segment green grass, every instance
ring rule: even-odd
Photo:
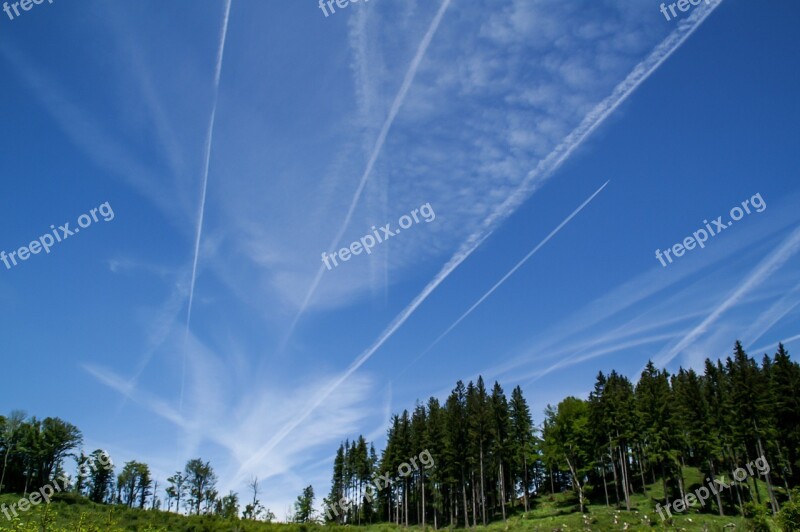
[[[235,520],[228,520],[215,516],[183,516],[168,512],[131,509],[126,507],[101,505],[93,503],[87,499],[73,495],[56,496],[49,505],[41,504],[26,512],[18,512],[18,517],[10,522],[0,512],[0,531],[29,532],[113,532],[133,531],[154,532],[206,532],[229,531],[254,532],[258,531],[303,532],[319,527],[290,524],[272,524]],[[20,495],[0,495],[0,505],[16,503]]]
[[[285,524],[276,524],[224,519],[213,516],[184,516],[158,511],[145,511],[114,506],[97,505],[81,497],[67,495],[54,499],[50,505],[40,505],[25,513],[11,524],[0,512],[0,531],[29,532],[113,532],[133,531],[154,532],[214,532],[218,531],[245,532],[309,532],[313,531],[338,532],[360,528],[364,532],[395,532],[401,528],[388,523],[356,527]],[[516,531],[606,531],[627,530],[746,531],[752,529],[748,520],[738,517],[721,517],[715,514],[698,512],[696,508],[663,521],[655,510],[656,501],[663,500],[663,488],[660,481],[647,486],[647,495],[636,493],[631,496],[631,512],[605,506],[603,490],[587,494],[593,502],[588,505],[585,514],[580,514],[577,497],[572,493],[540,496],[532,500],[530,509],[526,514],[519,509],[512,511],[506,523],[499,520],[477,529],[485,532]],[[704,479],[700,471],[694,468],[686,468],[683,472],[688,491],[700,486]],[[0,495],[0,505],[16,503],[20,495]],[[766,501],[766,490],[760,483],[758,489]],[[609,486],[609,497],[615,500],[613,486]],[[778,527],[771,523],[772,530],[779,531]],[[421,527],[411,527],[412,530],[421,531]]]
[[[734,530],[744,531],[748,529],[746,520],[736,517],[721,517],[717,515],[693,513],[674,514],[672,519],[662,520],[655,510],[655,502],[640,493],[631,496],[631,511],[621,510],[601,504],[589,504],[584,514],[580,514],[577,498],[571,494],[559,494],[553,497],[546,496],[539,499],[531,511],[509,521],[509,528],[514,530],[549,531],[557,529],[568,530],[705,530],[713,531]],[[490,525],[489,529],[498,527]],[[499,528],[504,528],[501,522]]]

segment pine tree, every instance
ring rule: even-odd
[[[344,458],[345,448],[343,443],[338,447],[334,461],[333,472],[331,484],[331,490],[326,500],[326,504],[329,510],[324,517],[331,519],[335,522],[340,524],[344,522],[344,516],[341,511],[339,504],[344,495]]]
[[[510,442],[512,459],[514,464],[515,484],[518,483],[522,491],[525,512],[529,511],[529,502],[528,498],[531,487],[529,474],[530,470],[530,459],[534,452],[533,423],[527,402],[523,396],[521,388],[517,385],[512,392],[509,408],[510,412]]]
[[[763,477],[773,511],[779,510],[773,480],[780,479],[787,494],[797,482],[800,405],[796,391],[800,385],[800,369],[781,344],[773,358],[765,355],[759,367],[737,341],[732,356],[723,361],[706,360],[704,375],[682,368],[673,376],[649,362],[635,385],[617,372],[599,373],[587,402],[571,396],[545,411],[542,440],[538,440],[527,403],[518,385],[507,400],[500,384],[496,382],[488,396],[482,378],[466,385],[459,380],[442,407],[436,398],[393,417],[378,469],[375,448],[361,436],[340,446],[335,459],[330,498],[345,496],[356,502],[356,508],[344,511],[338,523],[372,522],[373,517],[405,526],[449,521],[451,527],[474,527],[478,523],[506,517],[507,504],[521,497],[527,511],[531,492],[542,494],[547,480],[551,491],[573,489],[584,511],[589,494],[602,486],[607,506],[611,502],[611,484],[619,508],[622,494],[628,508],[634,490],[661,481],[666,502],[689,492],[682,475],[685,466],[699,467],[706,475],[705,482],[714,486],[721,473],[746,465],[762,455],[772,467],[771,474]],[[364,487],[375,470],[395,472],[402,463],[412,463],[421,450],[431,453],[437,467],[430,469],[399,469],[409,473],[377,494],[377,513],[371,506],[373,499]],[[747,501],[762,501],[752,474],[745,482],[734,482],[729,489],[713,491],[713,503],[721,516],[729,508],[738,507],[741,514]],[[34,422],[29,434],[38,434]]]
[[[445,423],[446,427],[445,454],[447,481],[450,483],[453,497],[451,503],[451,523],[457,526],[460,520],[459,515],[463,514],[464,527],[470,527],[467,503],[467,460],[466,445],[467,437],[465,429],[466,421],[466,390],[462,381],[458,381],[454,389],[448,398],[445,405]]]
[[[672,423],[673,419],[671,411],[671,391],[667,373],[656,369],[653,363],[649,361],[642,373],[640,379],[635,388],[636,431],[643,440],[648,450],[648,454],[655,463],[660,465],[661,471],[664,478],[664,488],[666,493],[668,476],[677,471],[680,490],[682,499],[685,491],[681,474],[681,464],[674,440],[675,429]]]
[[[491,410],[491,438],[492,446],[490,450],[493,460],[493,464],[497,471],[497,478],[498,498],[503,520],[506,521],[506,476],[508,468],[510,441],[509,443],[510,421],[509,405],[503,390],[499,383],[495,382],[490,400]]]
[[[480,375],[475,386],[470,382],[468,386],[467,403],[468,436],[471,443],[471,454],[473,466],[473,472],[476,468],[480,480],[473,485],[473,493],[479,497],[476,506],[480,508],[482,523],[486,525],[485,469],[484,467],[485,455],[491,444],[490,437],[491,412],[483,379]]]
[[[779,344],[773,363],[769,387],[772,391],[772,417],[775,421],[776,427],[776,440],[777,448],[781,458],[780,463],[783,475],[787,483],[797,484],[800,479],[797,466],[800,461],[800,409],[800,367],[797,363],[790,360],[789,354],[782,344]]]

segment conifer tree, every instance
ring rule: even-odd
[[[514,465],[515,481],[519,485],[522,492],[525,512],[529,511],[529,502],[528,498],[531,486],[530,481],[530,459],[534,452],[533,422],[527,402],[523,396],[521,388],[517,385],[512,392],[509,408],[510,420],[510,438],[511,454]]]

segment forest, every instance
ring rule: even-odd
[[[703,507],[705,512],[763,518],[764,512],[780,516],[800,526],[794,489],[800,479],[800,368],[781,344],[773,357],[765,355],[759,365],[737,341],[732,354],[723,361],[706,359],[703,374],[681,368],[673,375],[648,363],[635,384],[618,372],[600,373],[587,399],[568,397],[546,409],[540,426],[536,425],[520,386],[513,388],[509,399],[497,381],[489,391],[481,377],[465,386],[460,380],[443,404],[435,396],[393,417],[385,448],[380,457],[363,437],[344,442],[337,451],[327,505],[343,499],[355,501],[347,512],[332,518],[339,523],[391,522],[402,525],[469,527],[507,518],[508,512],[527,511],[537,498],[566,491],[575,492],[580,513],[586,512],[588,501],[630,510],[633,493],[649,496],[648,486],[660,482],[662,499],[651,498],[654,506],[685,499],[690,489],[682,473],[687,466],[697,467],[714,485],[731,480],[731,472],[763,456],[771,466],[769,474],[759,477],[766,485],[767,497],[763,496],[753,477],[719,490]],[[391,471],[424,448],[430,452],[437,466],[430,471],[422,469],[379,492],[375,503],[364,500],[364,490],[374,472]]]
[[[443,402],[434,397],[392,417],[384,449],[380,453],[362,435],[341,443],[335,455],[331,485],[320,512],[315,508],[313,487],[308,485],[297,498],[291,522],[338,525],[368,525],[378,523],[439,528],[484,526],[531,510],[546,498],[565,493],[575,498],[577,512],[588,513],[590,504],[630,511],[632,497],[644,496],[654,507],[685,499],[699,484],[685,479],[687,468],[695,468],[712,484],[725,485],[692,511],[723,516],[744,516],[757,522],[775,518],[785,530],[800,530],[800,493],[796,490],[800,476],[800,367],[781,344],[773,356],[764,355],[759,364],[736,342],[732,355],[716,362],[706,359],[703,374],[681,368],[673,375],[649,362],[635,383],[615,371],[599,374],[587,398],[568,397],[546,409],[538,426],[519,385],[508,396],[497,381],[488,389],[482,377],[465,385],[461,380]],[[130,461],[116,469],[109,455],[100,449],[87,453],[80,449],[84,438],[76,426],[57,418],[37,419],[18,411],[0,417],[0,493],[31,494],[63,477],[68,468],[76,471],[65,491],[98,504],[241,520],[273,522],[276,516],[259,502],[260,482],[253,477],[245,502],[235,491],[221,496],[216,490],[218,479],[210,463],[195,457],[159,485],[144,462]],[[731,472],[760,458],[770,465],[765,475],[761,469],[742,479],[731,479]],[[422,452],[431,457],[431,467],[417,467],[399,477],[394,473]],[[376,477],[389,474],[398,477],[383,489],[369,490]],[[342,501],[339,512],[324,512]]]

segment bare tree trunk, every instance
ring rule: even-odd
[[[742,496],[741,495],[741,489],[738,483],[736,485],[736,495],[737,497],[740,514],[740,515],[744,517],[745,513],[744,513]]]
[[[606,474],[607,476],[604,459],[601,455],[601,461],[602,475],[605,498],[607,507],[611,507],[610,506],[608,491],[607,487]]]
[[[433,518],[434,516],[434,529],[438,531],[438,511],[436,503],[436,497],[434,494]]]
[[[502,514],[504,522],[506,522],[505,498],[504,479],[503,464],[501,459],[499,466],[500,488],[500,494],[501,506]]]
[[[743,502],[741,492],[741,487],[738,483],[734,483],[736,490],[736,496],[737,496],[740,513],[743,517],[744,515]],[[728,457],[731,464],[731,471],[735,470],[737,466],[736,463],[738,461],[738,457],[728,448]],[[732,494],[730,499],[734,500],[733,499]]]
[[[403,492],[404,500],[404,517],[405,527],[409,526],[408,503],[408,477],[406,477],[404,485],[404,494]]]
[[[426,521],[425,519],[426,515],[426,509],[425,490],[424,473],[420,468],[420,475],[422,495],[422,527],[424,532]]]
[[[615,461],[613,451],[610,434],[609,435],[609,456],[612,467],[612,470],[614,481],[617,508],[620,504],[619,489],[619,482],[617,474],[615,465]]]
[[[770,503],[772,510],[773,516],[777,514],[779,510],[779,506],[775,497],[769,473],[764,474],[764,475],[767,486],[768,495],[770,499]],[[759,449],[760,457],[763,457],[766,461],[766,456],[761,442],[761,438],[756,431],[757,437],[757,442]]]
[[[7,448],[5,453],[2,474],[0,477],[0,493],[2,493],[4,486],[4,479],[6,471],[8,458],[10,451],[11,445],[11,441],[6,442]]]
[[[630,502],[628,490],[628,482],[626,462],[623,455],[622,450],[622,445],[618,446],[620,464],[621,462],[621,470],[623,486],[623,491],[625,499],[626,505],[626,510],[630,512]]]
[[[645,477],[644,472],[644,451],[640,443],[639,445],[639,466],[642,483],[643,494],[646,496],[647,494]]]
[[[158,488],[158,480],[156,480],[154,484],[154,486],[152,496],[152,501],[151,510],[155,510]]]
[[[567,463],[573,478],[573,483],[577,490],[578,491],[580,508],[581,513],[583,514],[585,505],[584,502],[584,497],[583,488],[578,477],[576,469],[573,466],[568,457],[567,459]]]
[[[464,512],[465,528],[470,528],[468,508],[466,490],[466,485],[464,481],[463,474],[462,472],[462,492]]]
[[[709,458],[708,463],[710,467],[710,476],[711,484],[714,488],[715,497],[717,501],[720,516],[724,516],[724,511],[719,492],[716,488],[715,477],[715,469],[713,464],[713,460]]]
[[[483,442],[481,442],[480,445],[480,494],[481,510],[483,526],[486,526],[486,512],[485,510],[486,502],[484,486],[484,475],[483,452]]]
[[[778,453],[778,458],[781,464],[781,467],[784,468],[788,467],[789,476],[791,473],[791,466],[788,462],[784,460],[782,451],[778,442],[776,445]],[[780,475],[784,483],[785,489],[790,501],[792,500],[791,493],[788,483],[787,479],[786,470],[782,468]]]
[[[529,485],[528,480],[527,455],[523,448],[523,479],[524,483],[523,490],[523,498],[525,511],[526,513],[529,511],[528,496],[528,489]],[[552,475],[551,477],[551,487],[552,485]]]
[[[471,480],[472,504],[472,518],[473,526],[477,526],[477,514],[476,493],[476,489],[474,477],[474,471],[470,474]]]
[[[750,478],[753,482],[754,491],[755,491],[758,503],[760,506],[762,503],[761,497],[760,495],[760,491],[758,488],[757,483],[755,478]],[[750,464],[749,453],[746,447],[745,448],[745,460]],[[735,471],[736,468],[732,469]],[[738,460],[737,458],[737,462],[738,464]]]
[[[457,494],[455,486],[451,485],[451,489],[450,492],[451,498],[449,506],[450,514],[450,524],[451,528],[455,528],[457,524],[458,508],[457,498]]]

